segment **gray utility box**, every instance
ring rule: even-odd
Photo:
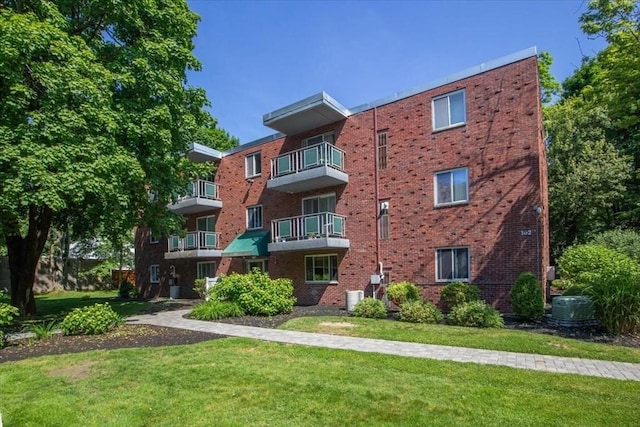
[[[589,298],[584,296],[560,296],[554,298],[552,302],[552,311],[550,323],[562,326],[590,326],[596,324],[594,316],[593,304]]]

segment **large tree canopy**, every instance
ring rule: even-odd
[[[116,237],[140,222],[157,226],[177,220],[165,209],[172,196],[183,193],[188,179],[198,171],[183,156],[194,136],[215,122],[203,108],[208,103],[204,90],[187,86],[186,71],[199,69],[200,65],[192,53],[198,17],[189,10],[185,0],[0,0],[0,178],[0,234],[6,241],[10,264],[12,301],[24,314],[36,312],[32,289],[36,265],[51,226],[69,229],[76,237],[98,233]],[[158,196],[151,202],[148,191]]]

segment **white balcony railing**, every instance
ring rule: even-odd
[[[271,221],[271,234],[273,243],[315,238],[322,237],[345,237],[345,217],[331,212],[324,212],[322,213],[305,215],[278,219]]]
[[[189,183],[186,195],[179,198],[177,202],[192,198],[203,198],[213,200],[220,200],[219,195],[219,185],[213,182],[200,179],[198,179],[190,183]]]
[[[216,232],[200,231],[195,231],[186,233],[185,237],[174,235],[169,236],[168,243],[168,251],[173,252],[193,250],[214,250],[219,249],[219,237],[220,233]]]
[[[344,159],[345,153],[330,143],[321,143],[312,146],[289,152],[271,160],[271,177],[274,178],[295,173],[321,166],[329,166],[340,171],[344,171]]]

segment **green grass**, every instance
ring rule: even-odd
[[[636,425],[640,415],[640,382],[624,381],[520,370],[503,367],[468,364],[262,342],[231,337],[188,346],[142,349],[126,349],[44,357],[3,364],[0,370],[1,409],[5,425],[38,426],[212,426],[359,426],[405,426],[428,425],[451,426],[567,426]]]
[[[137,314],[149,308],[152,304],[147,301],[143,301],[120,299],[116,299],[117,295],[117,291],[71,291],[53,292],[36,296],[36,307],[38,315],[36,317],[45,319],[56,318],[60,320],[74,308],[101,303],[108,302],[117,313],[123,316],[129,316]]]
[[[380,320],[348,317],[307,317],[292,319],[279,327],[284,329],[308,332],[315,332],[399,341],[454,346],[538,354],[640,363],[640,349],[587,342],[528,332],[503,329],[491,329],[408,323],[389,320]],[[350,323],[352,327],[344,326],[345,322]]]

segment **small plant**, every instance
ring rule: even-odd
[[[201,299],[206,299],[207,295],[206,283],[207,279],[205,278],[199,278],[194,281],[193,291],[196,292]]]
[[[0,330],[0,349],[4,348],[7,344],[7,340],[6,335],[4,332],[5,331]]]
[[[500,313],[484,301],[477,300],[456,305],[451,310],[447,317],[447,323],[452,325],[473,327],[496,328],[500,328],[504,327],[504,322]]]
[[[410,282],[406,281],[401,281],[403,282],[393,283],[388,287],[387,291],[387,297],[395,304],[399,306],[406,302],[410,301],[414,301],[418,300],[420,296],[420,292],[418,287],[414,284]]]
[[[63,320],[60,325],[64,335],[93,335],[106,333],[123,323],[121,316],[112,309],[108,303],[103,304],[95,304],[91,306],[82,307],[73,309]]]
[[[544,304],[542,291],[534,274],[530,272],[526,272],[519,275],[510,292],[510,301],[515,315],[520,318],[529,320],[538,318],[544,316]]]
[[[239,317],[244,316],[244,313],[237,303],[228,301],[211,300],[209,301],[203,302],[194,307],[191,313],[191,317],[200,320],[217,320],[232,317]]]
[[[463,303],[479,300],[480,296],[480,292],[478,287],[473,285],[462,282],[454,282],[444,286],[440,294],[440,299],[449,309]]]
[[[414,323],[439,323],[443,318],[442,312],[433,304],[427,301],[415,300],[417,301],[410,301],[406,302],[400,306],[399,320]]]
[[[4,303],[0,303],[0,327],[9,326],[13,321],[13,319],[19,315],[19,310],[15,307],[9,304]]]
[[[387,310],[383,302],[371,297],[367,297],[358,302],[354,307],[352,315],[356,317],[373,318],[386,318],[387,314]]]
[[[43,339],[52,336],[55,332],[56,327],[57,325],[55,320],[52,320],[48,322],[37,323],[33,324],[29,327],[29,331],[35,335],[37,339]]]
[[[584,288],[584,295],[590,298],[593,304],[595,317],[603,328],[611,335],[628,334],[635,334],[640,332],[640,279],[639,275],[621,273],[609,276],[601,276],[599,280]]]
[[[125,279],[121,281],[118,292],[119,297],[124,299],[133,298],[138,298],[139,294],[137,289],[129,280]]]

